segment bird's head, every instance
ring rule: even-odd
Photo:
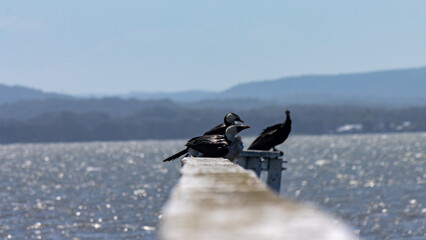
[[[231,112],[231,113],[226,114],[225,118],[224,119],[225,124],[229,125],[233,125],[237,122],[236,121],[243,123],[244,123],[237,114]]]
[[[287,110],[285,112],[288,117],[290,114],[290,112],[291,111]]]
[[[232,141],[239,132],[245,129],[249,128],[251,127],[247,125],[235,124],[237,125],[232,125],[227,128],[225,134],[225,136],[227,139]]]

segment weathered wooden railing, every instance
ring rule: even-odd
[[[284,239],[297,240],[316,239],[320,240],[324,239],[349,240],[356,239],[343,224],[316,209],[279,197],[275,192],[271,191],[261,182],[253,171],[247,170],[223,158],[190,158],[183,158],[184,165],[181,169],[182,176],[172,192],[169,200],[163,210],[163,216],[159,234],[160,239],[165,240],[240,240],[264,239],[273,240]]]
[[[278,192],[280,192],[282,171],[286,169],[282,165],[287,162],[283,160],[283,153],[279,152],[263,151],[252,150],[248,150],[244,151],[240,154],[236,163],[242,167],[249,170],[253,170],[260,179],[262,171],[267,175],[266,180],[266,184],[272,189]]]

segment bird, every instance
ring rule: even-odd
[[[237,121],[243,123],[244,123],[238,115],[234,113],[230,112],[231,113],[226,114],[224,118],[224,122],[223,123],[216,126],[211,129],[203,134],[204,135],[213,135],[218,134],[222,135],[225,134],[225,130],[228,129],[226,128],[232,125],[235,125]]]
[[[187,153],[191,156],[196,157],[223,157],[228,159],[232,161],[235,157],[239,155],[243,149],[243,144],[240,136],[236,137],[236,134],[245,129],[250,128],[250,126],[238,124],[227,127],[224,135],[219,134],[198,136],[191,139],[185,144],[186,148],[179,152],[163,160],[165,162],[173,160]]]
[[[291,126],[292,122],[290,116],[290,111],[286,109],[286,118],[284,122],[270,126],[264,129],[248,148],[248,150],[262,150],[267,151],[271,149],[271,148],[275,151],[277,151],[275,147],[280,144],[284,142],[288,137],[291,130]]]

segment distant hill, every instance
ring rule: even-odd
[[[62,94],[50,93],[35,89],[27,87],[19,86],[10,86],[2,84],[0,84],[0,104],[7,103],[15,102],[23,100],[39,100],[53,98],[71,98],[71,96]]]
[[[143,92],[134,92],[124,95],[118,96],[114,98],[149,100],[162,100],[167,99],[190,108],[222,108],[247,109],[258,107],[274,105],[286,106],[298,104],[341,105],[388,107],[422,106],[426,103],[426,67],[413,69],[382,71],[363,73],[331,75],[315,75],[291,77],[240,84],[221,92],[215,92],[191,90],[180,92],[157,92],[153,93]],[[36,101],[33,106],[41,110],[50,107],[59,109],[62,103],[63,109],[74,111],[72,106],[76,104],[81,108],[93,107],[102,105],[101,110],[107,108],[108,104],[96,102],[96,98],[87,98],[44,92],[36,89],[18,86],[9,86],[0,84],[0,105],[7,103],[11,104],[20,101],[27,101],[22,105],[32,105],[28,101]],[[44,103],[36,102],[50,99],[65,99],[70,101],[47,102],[47,106],[35,106]],[[11,112],[14,108],[23,109],[22,107],[10,105],[0,109],[0,115],[2,110],[8,107]],[[88,101],[82,103],[71,99],[85,99]],[[139,104],[135,102],[127,102],[131,104]],[[115,103],[111,103],[113,108]]]
[[[297,104],[354,105],[394,106],[399,107],[410,105],[421,105],[426,104],[426,67],[421,68],[372,72],[366,73],[342,74],[334,75],[315,75],[292,77],[288,77],[272,80],[258,81],[238,85],[221,92],[191,91],[170,93],[135,93],[128,96],[143,99],[162,99],[167,98],[179,102],[189,102],[195,106],[210,106],[228,99],[236,99],[241,102],[243,99],[257,100],[256,105],[261,105],[265,102],[279,104]]]
[[[37,100],[23,100],[12,103],[7,103],[0,105],[0,119],[13,119],[26,120],[37,116],[43,114],[54,112],[59,112],[68,111],[76,113],[85,113],[89,112],[104,113],[112,116],[113,118],[124,117],[128,116],[142,109],[151,108],[172,107],[177,107],[177,104],[169,100],[148,100],[126,99],[116,98],[92,98],[82,99],[72,98],[66,99],[64,98],[60,99],[56,98]]]
[[[247,136],[255,136],[265,127],[284,120],[285,109],[290,109],[293,121],[292,134],[322,134],[355,132],[359,133],[380,132],[426,131],[426,68],[375,72],[370,73],[295,77],[241,84],[221,92],[191,91],[171,93],[132,93],[122,97],[85,98],[45,92],[27,87],[0,85],[0,143],[114,140],[189,138],[200,134],[222,121],[225,113],[232,111],[238,113],[251,128],[243,133]]]
[[[134,98],[143,100],[158,99],[169,99],[174,101],[183,102],[188,102],[201,101],[207,99],[211,99],[215,98],[216,94],[215,92],[204,91],[198,90],[188,90],[190,91],[176,92],[134,92],[124,95],[120,96],[126,98]]]
[[[263,100],[268,100],[283,101],[302,104],[313,103],[319,103],[326,104],[339,102],[339,103],[360,105],[376,103],[380,105],[405,105],[409,104],[422,105],[426,103],[426,67],[421,68],[402,70],[383,71],[377,72],[352,74],[330,75],[318,75],[283,78],[275,80],[264,81],[241,84],[231,88],[218,94],[222,98],[237,97],[235,98],[254,97]]]

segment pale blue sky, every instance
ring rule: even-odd
[[[123,93],[131,91],[176,91],[198,89],[216,91],[225,89],[239,83],[280,77],[310,74],[331,74],[426,66],[426,0],[372,0],[272,1],[225,0],[208,1],[192,0],[169,1],[137,0],[132,1],[80,0],[50,0],[24,1],[14,0],[0,2],[0,83],[11,85],[25,85],[49,91],[77,94],[94,93]]]

